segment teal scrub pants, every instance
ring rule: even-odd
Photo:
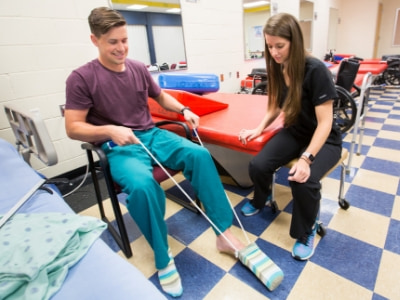
[[[113,180],[121,186],[123,192],[127,193],[127,209],[154,251],[156,268],[161,269],[165,268],[170,260],[168,255],[167,228],[164,218],[166,205],[166,197],[164,191],[153,177],[152,172],[153,167],[156,163],[139,143],[123,146],[116,146],[110,149],[106,143],[101,146],[108,158]],[[222,233],[232,225],[233,214],[214,163],[207,149],[196,144],[169,131],[155,127],[144,131],[133,131],[138,138],[162,165],[175,170],[182,170],[183,174],[190,182],[196,194],[202,203],[206,214]],[[219,233],[213,228],[217,235]]]

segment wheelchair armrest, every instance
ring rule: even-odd
[[[351,57],[348,59],[356,62],[364,61],[364,59],[360,57],[354,56],[352,57]]]
[[[184,129],[185,135],[188,140],[192,140],[192,135],[189,127],[185,122],[170,120],[162,120],[164,121],[159,121],[154,124],[158,127],[160,127],[166,125],[176,125],[180,126]]]
[[[267,79],[268,75],[266,72],[256,72],[258,73],[254,73],[253,76],[254,77],[258,77],[262,79]]]
[[[356,90],[352,92],[351,95],[354,98],[358,97],[359,95],[360,97],[361,91],[361,87],[353,83],[353,88]]]

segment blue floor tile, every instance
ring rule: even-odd
[[[174,185],[174,186],[167,190],[166,193],[170,194],[189,203],[190,201],[186,196],[179,188],[178,186]],[[194,200],[196,196],[194,191],[189,181],[188,180],[184,180],[183,182],[178,183],[180,186],[187,194],[192,200]]]
[[[388,109],[381,109],[373,108],[373,107],[368,110],[371,112],[385,113],[389,113],[391,111]]]
[[[248,217],[243,216],[240,210],[245,203],[249,199],[244,199],[241,203],[236,206],[235,209],[240,221],[246,230],[251,233],[258,236],[272,223],[279,214],[279,212],[273,213],[270,207],[266,207],[261,210],[258,214]],[[234,219],[233,225],[239,226],[238,222]]]
[[[380,295],[376,293],[374,293],[372,299],[370,300],[391,300],[387,298]]]
[[[391,219],[390,223],[387,237],[385,245],[385,249],[395,253],[400,254],[400,221],[392,219]]]
[[[244,197],[251,193],[253,191],[253,187],[247,188],[243,188],[238,186],[234,186],[229,184],[225,184],[223,185],[226,191],[229,191],[236,194],[240,195]]]
[[[365,136],[376,136],[379,132],[379,130],[367,128],[363,128],[365,129],[363,131]]]
[[[389,114],[388,117],[388,119],[393,119],[400,120],[400,115],[396,114]]]
[[[137,225],[129,214],[130,213],[127,213],[122,216],[127,229],[128,239],[130,243],[134,241],[142,235],[141,231],[140,230]],[[101,238],[109,245],[111,249],[116,252],[120,250],[120,248],[108,230],[101,235]],[[111,222],[111,226],[112,226],[119,232],[117,224],[115,220]],[[111,219],[111,214],[107,216]]]
[[[396,195],[400,196],[400,179],[399,181]]]
[[[387,139],[381,138],[376,138],[374,143],[373,146],[386,148],[391,149],[400,150],[400,141]]]
[[[400,178],[400,163],[395,162],[371,157],[366,157],[361,166],[361,168],[377,172],[394,176],[399,176]]]
[[[188,245],[207,229],[210,228],[210,224],[208,222],[201,214],[197,214],[187,209],[183,209],[167,219],[166,223],[167,223],[169,235],[170,235],[185,245]]]
[[[371,262],[371,259],[376,260],[380,260],[382,253],[382,249],[376,247],[340,233],[333,230],[329,230],[325,238],[320,241],[311,260],[313,262],[329,270],[370,290],[374,289],[375,283],[377,276],[379,265]]]
[[[366,122],[377,123],[384,123],[385,119],[383,118],[374,117],[368,116],[368,112],[366,118],[365,116],[365,120]]]
[[[346,194],[346,198],[351,204],[353,206],[372,212],[380,214],[384,216],[390,217],[392,213],[393,206],[394,200],[394,195],[375,190],[370,189],[362,187],[355,185],[351,185],[348,190]]]
[[[398,132],[396,133],[400,132],[400,126],[394,125],[385,124],[382,126],[382,130],[391,131]],[[396,149],[398,149],[397,147]]]

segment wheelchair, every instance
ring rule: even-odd
[[[355,122],[357,113],[357,106],[355,100],[360,95],[361,89],[356,85],[354,83],[360,64],[360,58],[350,58],[348,59],[343,59],[340,63],[339,69],[335,79],[334,80],[338,98],[334,100],[333,111],[335,123],[338,125],[342,134],[351,129]]]
[[[383,56],[382,57],[382,61],[386,61],[387,65],[387,69],[381,74],[380,75],[375,77],[372,84],[378,86],[392,85],[395,86],[400,85],[400,55],[385,55]]]
[[[382,76],[384,81],[387,85],[400,85],[400,56],[396,57],[392,56],[394,57],[389,57],[387,60],[387,65],[388,65],[387,69],[383,72]]]
[[[239,93],[242,94],[247,94],[266,95],[267,85],[267,73],[265,68],[255,68],[253,69],[252,69],[251,73],[247,75],[246,79],[242,81],[242,84],[241,89]]]
[[[342,134],[346,132],[351,129],[355,122],[357,113],[357,106],[352,94],[342,87],[337,85],[335,85],[338,96],[338,98],[334,100],[334,105],[333,109],[334,119],[335,123],[338,125],[340,130]]]
[[[267,79],[268,79],[266,71],[264,72],[258,72],[254,74],[253,81],[253,90],[252,88],[251,94],[256,95],[267,95],[267,83],[268,85]]]

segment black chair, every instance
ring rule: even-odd
[[[89,168],[92,178],[97,202],[100,212],[101,219],[108,224],[108,229],[112,236],[127,258],[132,257],[132,252],[125,224],[117,196],[121,191],[120,187],[114,182],[111,175],[110,168],[107,157],[101,148],[90,143],[83,143],[81,146],[86,152],[88,160]],[[104,178],[111,203],[117,226],[117,229],[112,225],[105,213],[97,172],[101,172]],[[160,127],[177,126],[181,128],[180,132],[188,139],[192,140],[191,132],[187,124],[179,121],[161,121],[156,123],[156,126]],[[198,213],[197,209],[192,203],[168,193],[167,197],[188,209],[194,212]],[[161,167],[156,165],[153,169],[153,176],[159,184],[170,177],[163,171]],[[173,176],[180,172],[180,170],[172,170],[168,168],[164,168]],[[100,160],[96,163],[93,156],[93,152],[95,152]],[[200,201],[196,198],[196,203],[200,208]]]

